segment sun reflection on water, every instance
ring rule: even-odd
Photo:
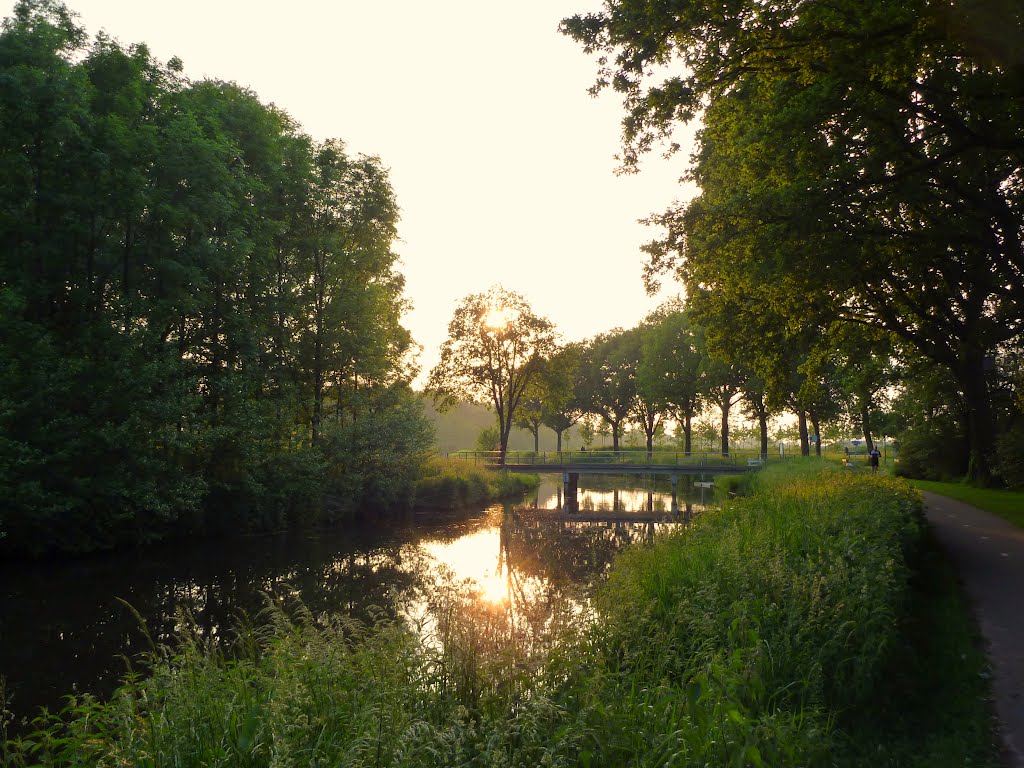
[[[502,556],[500,526],[495,525],[464,536],[453,541],[425,540],[421,545],[428,555],[445,568],[455,582],[471,585],[478,599],[497,604],[508,603],[510,596],[508,565]]]

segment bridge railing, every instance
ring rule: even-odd
[[[710,452],[653,451],[649,453],[645,450],[622,450],[618,451],[594,450],[575,450],[571,451],[508,451],[505,455],[505,465],[534,465],[538,466],[557,465],[609,465],[722,466],[748,466],[755,467],[772,460],[761,457],[756,451],[736,451],[726,455]],[[476,464],[496,466],[500,463],[500,451],[466,451],[448,453],[449,458],[470,461]]]

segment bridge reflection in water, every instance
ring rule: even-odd
[[[649,509],[666,516],[672,507],[667,480],[584,476],[579,487],[580,514],[571,520],[558,517],[562,498],[561,478],[543,474],[540,492],[516,507],[501,505],[448,519],[427,515],[319,531],[310,530],[269,535],[206,540],[59,562],[0,562],[0,676],[5,677],[9,706],[18,721],[33,717],[41,705],[56,711],[70,692],[108,698],[125,670],[124,662],[156,645],[173,647],[186,622],[203,638],[231,637],[240,615],[261,616],[270,594],[299,598],[314,616],[340,613],[371,623],[385,618],[409,620],[409,626],[451,641],[454,622],[460,622],[468,642],[493,642],[494,653],[505,659],[506,643],[540,655],[557,637],[559,627],[579,627],[595,590],[618,552],[632,544],[645,544],[682,527],[702,509],[699,492],[679,499],[680,517],[673,523],[646,521],[634,515]],[[617,514],[617,521],[587,522],[579,516]]]
[[[579,514],[588,510],[579,503],[580,476],[625,475],[651,478],[667,476],[671,485],[671,516],[679,515],[678,496],[680,479],[684,477],[690,483],[695,477],[701,487],[709,487],[713,476],[720,475],[742,474],[762,468],[768,459],[764,456],[740,453],[724,456],[715,454],[648,451],[580,451],[548,452],[507,452],[503,458],[499,452],[463,451],[449,455],[453,458],[501,467],[509,472],[547,475],[559,473],[562,477],[562,499],[558,506],[566,514]]]
[[[485,516],[455,537],[430,537],[420,545],[434,563],[434,580],[446,598],[440,601],[435,590],[428,599],[405,602],[403,616],[438,648],[469,641],[484,656],[493,653],[504,660],[512,652],[525,670],[538,666],[563,635],[585,626],[594,609],[593,598],[617,555],[629,547],[649,545],[661,537],[683,529],[713,503],[709,494],[706,505],[698,497],[679,495],[679,514],[673,518],[667,480],[614,477],[585,478],[579,490],[580,513],[562,513],[561,484],[556,476],[546,476],[534,498],[523,505],[492,507]]]

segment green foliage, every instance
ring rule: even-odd
[[[497,426],[492,425],[482,429],[476,438],[475,445],[475,449],[479,451],[493,451],[500,448],[500,433]]]
[[[600,59],[595,91],[610,87],[623,96],[623,165],[635,170],[641,156],[699,113],[702,123],[688,176],[702,194],[651,219],[666,235],[645,247],[650,257],[646,275],[652,286],[665,273],[684,281],[688,297],[705,291],[715,301],[736,302],[757,316],[763,311],[782,318],[780,336],[827,327],[834,321],[883,330],[949,373],[956,382],[963,431],[971,454],[969,473],[980,484],[991,479],[990,448],[997,432],[990,391],[993,357],[1020,342],[1024,285],[1020,281],[1024,211],[1019,169],[1024,159],[1024,96],[1020,56],[1004,47],[1007,36],[1021,36],[1024,20],[1016,7],[991,14],[973,2],[940,9],[926,2],[840,0],[826,4],[805,0],[768,6],[754,0],[739,0],[724,11],[718,2],[690,2],[671,9],[641,0],[609,0],[599,11],[566,18],[562,29]],[[730,329],[736,327],[726,312],[711,314]],[[803,398],[827,394],[814,385]]]
[[[928,423],[919,425],[904,432],[898,443],[899,458],[895,471],[897,476],[931,480],[949,480],[963,476],[967,468],[967,457],[964,451],[964,439],[956,424],[945,418],[938,418]]]
[[[1024,425],[1020,425],[1003,433],[996,441],[996,472],[1009,488],[1024,488]]]
[[[364,514],[407,511],[411,508],[416,491],[416,484],[429,454],[428,448],[433,438],[432,426],[424,414],[421,400],[403,388],[397,388],[374,407],[340,422],[326,425],[323,435],[322,448],[327,464],[327,501],[325,513],[329,521]]]
[[[691,425],[704,400],[704,373],[708,363],[701,329],[682,307],[673,307],[652,320],[644,339],[641,359],[637,369],[637,388],[647,399],[664,404],[665,409],[682,426],[682,451],[689,453],[692,447]]]
[[[558,349],[546,360],[541,373],[541,386],[540,409],[541,423],[556,432],[557,440],[555,450],[562,450],[563,437],[579,420],[583,413],[581,404],[576,392],[583,349],[580,344],[569,344]]]
[[[611,432],[613,450],[618,450],[620,437],[636,405],[637,395],[636,373],[639,359],[635,333],[616,329],[591,339],[584,349],[579,366],[576,395],[582,411],[601,420]]]
[[[0,387],[0,489],[7,502],[0,516],[4,548],[11,551],[89,550],[189,531],[278,527],[313,515],[328,478],[324,467],[335,458],[319,445],[326,421],[358,423],[371,411],[411,460],[361,458],[352,503],[386,504],[388,478],[396,478],[394,494],[408,497],[412,481],[394,468],[415,465],[424,432],[395,430],[381,412],[396,405],[393,395],[412,378],[407,358],[411,340],[399,321],[405,305],[392,247],[398,210],[385,172],[377,158],[347,156],[340,141],[312,142],[286,115],[235,84],[182,79],[179,63],[161,65],[142,44],[127,48],[101,34],[91,44],[61,3],[23,0],[0,30]],[[369,438],[348,441],[378,451]]]

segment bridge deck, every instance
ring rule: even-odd
[[[692,475],[712,475],[739,474],[758,469],[764,464],[764,459],[748,456],[724,456],[712,454],[690,454],[665,452],[627,451],[510,452],[506,452],[504,468],[510,472],[539,474],[550,473],[593,474]],[[500,466],[500,453],[491,451],[461,451],[449,457],[492,466]]]
[[[568,472],[578,474],[590,474],[697,475],[744,474],[752,469],[745,464],[680,464],[676,465],[664,464],[629,463],[615,464],[581,463],[506,463],[503,469],[516,473],[530,473],[535,474]]]

